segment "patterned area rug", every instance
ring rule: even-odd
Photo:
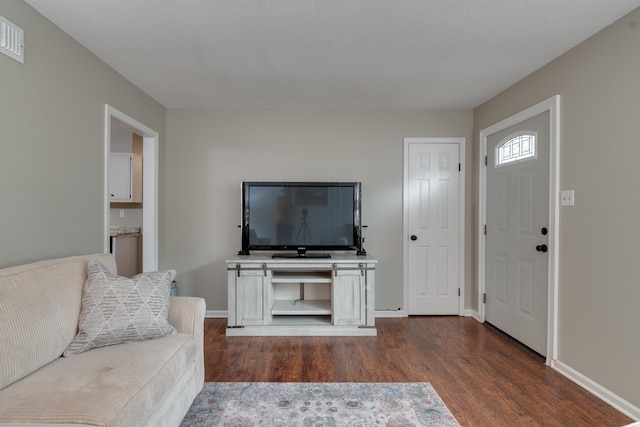
[[[231,426],[235,427],[258,426],[278,427],[291,426],[398,426],[459,426],[455,419],[429,383],[206,383],[183,420],[181,426]]]

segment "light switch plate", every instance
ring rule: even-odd
[[[574,206],[574,190],[562,190],[560,194],[560,205],[563,206]]]

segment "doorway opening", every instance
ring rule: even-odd
[[[123,125],[134,133],[142,137],[142,227],[142,271],[156,271],[158,267],[158,143],[159,133],[109,105],[105,105],[104,162],[104,253],[110,252],[110,209],[109,174],[112,127]]]

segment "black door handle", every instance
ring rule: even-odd
[[[411,235],[410,239],[413,241],[417,240],[417,236],[415,235]]]
[[[536,248],[537,251],[545,253],[548,251],[548,248],[546,244],[541,244],[543,245],[537,245]]]

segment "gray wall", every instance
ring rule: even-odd
[[[25,30],[26,53],[24,65],[4,55],[0,55],[0,240],[0,267],[48,258],[103,251],[104,227],[103,156],[104,114],[105,104],[109,104],[162,134],[164,130],[164,108],[147,96],[21,0],[3,0],[0,4],[0,14]]]
[[[240,181],[361,181],[363,185],[363,223],[369,226],[365,234],[367,252],[379,260],[376,279],[376,308],[396,310],[403,307],[402,233],[403,137],[465,137],[469,141],[467,159],[471,159],[472,111],[383,112],[371,111],[291,111],[167,110],[166,180],[164,213],[166,220],[165,234],[167,242],[164,263],[177,269],[179,293],[205,297],[208,310],[227,310],[226,267],[223,261],[240,250]],[[472,235],[470,209],[467,215],[468,243]],[[467,269],[467,284],[468,288],[472,271]],[[470,244],[466,262],[471,263]],[[467,187],[472,186],[470,173]],[[467,206],[471,206],[470,191]]]
[[[636,10],[622,19],[478,108],[474,111],[475,137],[484,128],[556,94],[561,94],[560,188],[575,190],[575,207],[560,207],[559,254],[559,360],[635,405],[640,407],[640,335],[637,330],[640,325],[640,280],[638,275],[640,198],[638,187],[640,172],[637,165],[640,157],[640,25],[640,11]],[[476,144],[474,159],[478,156]]]

